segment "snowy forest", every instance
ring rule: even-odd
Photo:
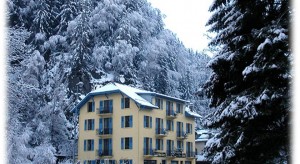
[[[213,0],[209,11],[213,14],[207,23],[210,32],[216,34],[209,44],[215,55],[211,58],[203,53],[187,49],[174,33],[165,28],[161,12],[153,7],[145,0],[12,0],[7,0],[7,8],[6,15],[8,24],[6,40],[8,44],[7,69],[8,81],[7,154],[8,163],[56,163],[58,156],[67,156],[66,160],[72,159],[73,142],[76,137],[76,119],[70,111],[81,97],[100,85],[104,85],[112,81],[119,82],[121,77],[125,77],[125,84],[135,87],[185,99],[193,102],[193,109],[204,117],[198,125],[215,130],[216,134],[208,141],[204,150],[204,157],[213,163],[288,163],[290,156],[289,139],[290,87],[291,79],[290,66],[292,58],[289,45],[289,27],[292,11],[288,0],[253,0],[249,1],[233,0]],[[84,86],[78,86],[81,81]]]
[[[201,53],[185,48],[181,41],[169,30],[164,28],[163,17],[159,10],[154,8],[145,0],[86,0],[82,1],[72,0],[7,0],[7,13],[8,25],[7,29],[8,55],[8,99],[9,103],[8,110],[7,130],[8,146],[8,162],[16,164],[21,163],[55,163],[58,156],[68,156],[72,159],[73,141],[76,136],[76,119],[70,111],[81,96],[86,94],[99,85],[104,85],[112,81],[119,82],[121,77],[125,77],[125,84],[136,87],[189,100],[195,104],[194,109],[204,114],[210,111],[203,110],[208,103],[207,99],[200,98],[195,94],[198,89],[208,78],[211,72],[206,66],[211,57]],[[78,86],[79,82],[83,82],[84,86]]]

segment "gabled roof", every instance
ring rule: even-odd
[[[72,109],[72,112],[76,112],[78,110],[88,101],[94,96],[99,95],[104,95],[114,93],[121,93],[127,96],[137,103],[139,105],[142,107],[149,108],[159,108],[151,103],[140,96],[139,97],[138,93],[148,93],[150,94],[154,92],[151,92],[147,91],[130,87],[125,85],[123,85],[116,83],[110,83],[89,93]]]
[[[160,97],[185,103],[189,101],[173,97],[158,93],[144,90],[135,88],[128,86],[116,83],[110,83],[89,93],[72,109],[72,112],[76,112],[77,113],[80,108],[92,98],[95,96],[100,95],[105,95],[115,93],[120,93],[125,95],[132,99],[138,105],[143,108],[158,108],[158,106],[154,105],[142,97],[142,95],[150,95]],[[198,117],[199,115],[190,111],[186,111],[186,115],[192,117]]]

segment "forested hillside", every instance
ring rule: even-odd
[[[209,59],[206,55],[185,48],[178,38],[170,31],[164,28],[164,24],[159,10],[154,8],[145,0],[87,0],[83,1],[67,0],[8,0],[7,5],[8,33],[6,39],[8,43],[8,98],[9,102],[8,111],[7,130],[9,163],[55,163],[57,155],[71,155],[72,143],[75,135],[74,130],[74,120],[70,111],[75,104],[77,95],[76,93],[85,94],[91,91],[95,86],[105,84],[111,81],[119,82],[119,77],[124,76],[125,84],[189,100],[195,103],[194,109],[201,113],[203,101],[193,95],[198,87],[206,81],[210,73],[205,67]],[[78,82],[84,82],[83,87],[77,87]]]

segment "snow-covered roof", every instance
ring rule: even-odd
[[[191,111],[191,110],[187,105],[185,109],[186,116],[195,117],[201,118],[203,116],[201,116],[197,113],[193,111]]]
[[[150,108],[159,108],[155,105],[143,98],[141,95],[147,94],[155,96],[162,97],[173,100],[184,102],[188,102],[188,101],[181,99],[169,96],[162,94],[144,90],[135,88],[125,85],[117,83],[110,83],[106,85],[96,89],[87,94],[75,107],[76,108],[72,109],[72,112],[74,112],[78,110],[92,97],[96,95],[106,94],[115,93],[121,93],[127,96],[137,103],[138,104],[143,107]]]
[[[206,134],[210,132],[206,129],[199,129],[201,130],[196,130],[196,134],[202,134],[206,133]]]

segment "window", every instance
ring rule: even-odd
[[[130,108],[130,98],[121,98],[121,109],[128,108]]]
[[[183,124],[183,122],[178,122],[177,120],[177,137],[184,137]]]
[[[180,103],[177,103],[176,106],[176,113],[182,113],[182,108]]]
[[[103,135],[112,134],[113,130],[113,129],[112,126],[113,128],[112,122],[113,122],[112,118],[100,118],[99,121],[99,135]]]
[[[99,151],[98,153],[100,153],[97,155],[102,156],[112,156],[112,139],[110,138],[106,139],[99,139],[99,148],[98,152]]]
[[[121,119],[121,126],[122,128],[126,127],[124,128],[128,127],[132,127],[132,122],[133,122],[132,118],[133,120],[132,116],[122,116]]]
[[[94,103],[92,102],[88,102],[88,112],[94,112]]]
[[[84,140],[84,151],[94,151],[94,140],[88,139],[89,140]]]
[[[86,160],[85,159],[84,164],[96,164],[96,161],[94,160]]]
[[[163,120],[162,118],[156,118],[156,134],[166,134],[166,129],[164,129]]]
[[[144,128],[152,128],[152,117],[148,116],[144,116]]]
[[[130,99],[129,98],[125,98],[125,108],[130,108]]]
[[[192,134],[192,124],[188,123],[186,123],[186,133]]]
[[[185,161],[185,164],[191,164],[191,161]]]
[[[155,105],[159,107],[161,109],[163,109],[163,100],[158,98],[156,98],[155,101]]]
[[[157,161],[155,160],[144,160],[144,164],[157,164]]]
[[[96,160],[96,164],[116,164],[116,161],[114,160],[100,159],[102,160]]]
[[[125,160],[120,160],[120,164],[132,164],[132,160],[130,159],[123,159]]]
[[[124,137],[126,138],[121,138],[121,149],[132,149],[133,145],[132,147],[133,144],[132,139],[132,137]]]
[[[100,101],[100,113],[112,113],[113,111],[113,100],[103,100],[105,101]]]
[[[156,139],[156,150],[163,150],[163,146],[164,148],[163,143],[163,139]]]
[[[166,129],[169,131],[174,131],[174,121],[172,120],[167,120],[167,125]]]
[[[94,130],[94,119],[87,119],[86,121],[85,119],[84,130]]]
[[[153,155],[152,146],[152,138],[146,137],[144,137],[144,155]]]
[[[183,150],[183,141],[177,141],[177,149],[179,150]]]

